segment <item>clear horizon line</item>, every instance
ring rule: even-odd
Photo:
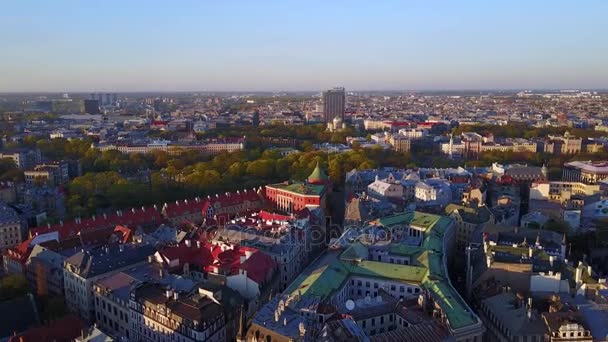
[[[0,94],[58,94],[69,93],[80,94],[103,93],[286,93],[303,92],[310,93],[321,92],[330,88],[324,88],[322,89],[312,90],[308,89],[294,90],[218,90],[137,90],[66,90],[22,90],[0,91]],[[501,87],[493,88],[489,87],[487,88],[422,88],[400,89],[366,89],[362,88],[356,89],[345,89],[346,92],[437,92],[444,91],[448,92],[479,91],[554,91],[574,90],[583,91],[608,91],[608,87],[595,88],[573,87],[565,87],[561,88],[549,87],[502,88]]]

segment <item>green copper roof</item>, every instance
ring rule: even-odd
[[[351,273],[355,275],[373,278],[379,278],[390,279],[414,283],[421,283],[425,278],[427,274],[427,268],[408,265],[395,264],[380,262],[366,260],[356,263],[342,262],[345,268]]]
[[[290,192],[302,195],[313,195],[320,196],[325,190],[325,185],[313,184],[307,184],[300,182],[294,182],[290,183],[281,183],[269,185],[267,187],[279,189]]]
[[[369,251],[367,247],[358,242],[352,244],[341,254],[340,258],[344,260],[363,260],[368,259],[369,253]]]
[[[464,301],[448,281],[444,280],[440,281],[434,281],[428,280],[423,283],[423,286],[431,293],[432,293],[435,300],[439,302],[442,309],[445,312],[449,322],[450,327],[457,329],[472,325],[478,324],[478,320],[470,310]]]
[[[431,214],[419,212],[406,212],[385,217],[378,220],[381,225],[386,226],[400,225],[405,224],[413,226],[426,232],[430,228],[434,227],[434,226],[442,217],[438,215]]]
[[[385,263],[366,260],[359,262],[344,261],[336,259],[330,263],[319,268],[308,274],[303,274],[294,281],[285,292],[294,295],[298,293],[304,296],[312,296],[317,297],[323,300],[342,287],[345,280],[351,275],[374,278],[381,278],[414,283],[422,283],[429,271],[424,267]]]
[[[392,243],[389,247],[389,253],[399,255],[410,256],[412,264],[406,265],[396,264],[366,260],[365,255],[369,256],[368,247],[360,243],[353,243],[338,257],[334,255],[322,266],[297,278],[285,292],[293,295],[299,292],[303,295],[314,296],[324,300],[340,289],[350,276],[358,276],[370,278],[380,278],[417,284],[429,291],[440,305],[448,320],[451,329],[458,329],[473,325],[480,324],[478,319],[470,310],[468,306],[453,287],[449,279],[444,263],[444,236],[448,228],[452,225],[453,218],[417,212],[407,212],[383,218],[377,221],[383,225],[388,226],[400,224],[413,224],[424,231],[424,237],[421,246],[410,246]]]
[[[417,246],[406,245],[402,244],[391,244],[389,247],[389,253],[391,254],[403,256],[411,256],[421,252],[424,250]]]
[[[332,293],[341,288],[343,283],[349,275],[347,271],[340,262],[333,262],[315,270],[310,275],[303,274],[296,279],[285,292],[292,294],[298,294],[315,297],[319,297],[323,300]]]
[[[316,166],[316,167],[308,177],[309,182],[312,181],[325,181],[329,180],[329,179],[325,172],[320,168],[318,160]]]

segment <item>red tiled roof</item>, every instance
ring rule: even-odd
[[[236,205],[240,204],[247,200],[253,202],[262,200],[260,196],[259,196],[255,190],[249,190],[245,192],[245,191],[237,193],[219,194],[215,196],[210,196],[210,200],[213,204],[219,201],[222,207]]]
[[[269,256],[262,252],[258,251],[252,254],[240,267],[247,271],[247,276],[258,284],[264,281],[269,273],[277,266],[276,262]]]
[[[117,233],[121,234],[121,243],[125,244],[126,243],[131,242],[132,238],[133,232],[132,230],[126,227],[121,225],[117,225],[114,230],[115,233]]]
[[[268,211],[263,210],[259,212],[259,218],[265,221],[271,220],[276,221],[288,221],[292,219],[292,217],[287,215],[283,215],[275,213],[268,212]]]
[[[22,242],[16,246],[8,249],[4,252],[4,256],[14,260],[24,265],[31,252],[30,244],[33,239],[33,237]]]
[[[71,314],[59,319],[51,322],[47,325],[32,328],[16,336],[12,336],[9,340],[9,342],[29,342],[52,341],[73,341],[76,337],[81,336],[81,332],[84,327],[83,323],[75,314]]]
[[[210,272],[216,272],[228,275],[235,275],[240,273],[240,270],[245,270],[248,277],[258,283],[263,282],[276,266],[276,262],[270,257],[254,248],[234,244],[233,248],[224,250],[218,245],[202,242],[200,242],[200,247],[196,247],[196,242],[192,242],[194,243],[189,247],[184,243],[177,246],[165,248],[159,252],[162,256],[170,261],[179,259],[179,266],[175,266],[181,268],[186,263],[199,266],[203,270]],[[240,259],[250,253],[250,256],[243,263]]]
[[[509,184],[513,183],[513,178],[511,176],[507,175],[504,175],[499,179],[499,183],[505,184]]]
[[[31,238],[24,241],[15,247],[14,251],[20,254],[26,254],[28,251],[30,246],[29,246],[31,242],[33,239]]]
[[[204,269],[213,263],[214,259],[209,247],[202,243],[200,243],[200,248],[196,246],[196,242],[189,247],[184,242],[177,246],[165,248],[158,252],[164,257],[170,261],[178,259],[179,261],[179,267],[183,267],[185,263],[192,265],[196,265]]]
[[[31,229],[31,235],[42,234],[57,231],[59,234],[59,239],[62,240],[70,237],[77,236],[78,232],[85,231],[89,231],[111,227],[118,225],[137,226],[147,224],[154,222],[159,224],[163,222],[164,220],[160,212],[153,207],[143,207],[139,209],[134,208],[130,210],[118,211],[111,215],[102,215],[78,220],[74,220],[49,226],[44,226]]]
[[[155,206],[145,207],[120,210],[110,215],[101,215],[88,218],[79,219],[48,226],[42,226],[31,229],[31,236],[53,232],[58,232],[60,242],[64,240],[77,237],[79,232],[82,234],[92,232],[98,230],[103,230],[120,226],[126,226],[134,228],[138,226],[150,224],[160,224],[164,222],[165,218],[162,213],[161,209]],[[196,213],[202,211],[204,218],[209,205],[219,202],[222,207],[237,205],[247,201],[255,202],[262,201],[262,197],[254,190],[249,190],[212,196],[207,199],[199,199],[197,198],[169,203],[164,207],[164,212],[167,218],[171,218]],[[218,221],[226,221],[227,215],[222,214],[217,217]]]
[[[60,241],[55,240],[51,240],[46,242],[40,243],[45,247],[55,251],[59,250],[63,250],[72,248],[79,247],[83,244],[86,245],[97,245],[107,243],[114,232],[113,228],[110,227],[108,228],[99,229],[91,231],[84,231],[80,236],[76,236],[70,237]]]
[[[196,198],[194,199],[186,200],[167,203],[167,205],[164,209],[165,213],[168,218],[178,217],[180,216],[187,215],[199,212],[205,208],[208,204],[208,200],[201,200]]]

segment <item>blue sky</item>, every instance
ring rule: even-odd
[[[11,0],[0,3],[0,91],[139,91],[210,90],[317,90],[340,85],[353,90],[411,89],[550,88],[608,88],[608,1],[515,0],[505,1],[405,1],[343,1],[339,0],[309,1],[255,1],[219,0],[211,1],[93,0],[55,1]]]

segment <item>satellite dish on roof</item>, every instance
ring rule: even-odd
[[[355,302],[352,300],[350,299],[346,301],[345,306],[347,310],[352,311],[355,307]]]

